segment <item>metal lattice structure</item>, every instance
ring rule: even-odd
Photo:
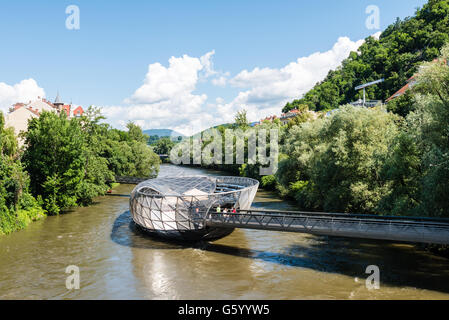
[[[339,236],[357,238],[390,240],[392,241],[439,244],[449,245],[449,220],[411,217],[393,217],[345,214],[316,213],[308,212],[297,212],[254,210],[241,210],[235,214],[225,215],[212,212],[207,213],[206,224],[212,227],[227,227],[277,231],[306,233],[318,235]]]
[[[205,220],[206,216],[211,209],[215,210],[219,206],[223,208],[235,208],[241,210],[249,209],[256,194],[259,184],[257,180],[240,177],[177,176],[173,177],[164,177],[148,180],[141,183],[132,191],[130,201],[130,210],[135,223],[146,230],[165,237],[192,240],[214,240],[230,234],[234,228],[224,227],[211,227],[206,225]]]

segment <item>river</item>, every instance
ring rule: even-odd
[[[449,260],[429,253],[414,246],[381,241],[373,241],[254,230],[235,230],[230,236],[212,243],[202,243],[192,246],[169,243],[151,238],[136,229],[130,217],[127,197],[134,186],[121,184],[109,195],[97,198],[93,206],[75,209],[70,213],[45,219],[34,223],[24,230],[0,238],[0,299],[449,299]],[[279,199],[274,193],[259,190],[253,204],[255,208],[295,210],[294,204]],[[217,175],[221,173],[199,169],[162,165],[160,175],[181,175],[198,174]],[[380,268],[380,290],[368,290],[365,285],[366,269],[371,264]],[[66,267],[74,264],[80,269],[80,290],[70,290],[66,289]]]

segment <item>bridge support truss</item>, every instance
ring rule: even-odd
[[[404,242],[444,244],[449,244],[449,221],[431,219],[415,218],[384,217],[360,215],[355,215],[315,213],[282,213],[254,210],[242,210],[234,214],[230,213],[226,214],[210,212],[205,216],[205,225],[216,227],[226,227],[267,230],[306,233],[318,235],[324,235],[371,239],[377,239]]]

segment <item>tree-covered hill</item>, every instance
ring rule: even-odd
[[[378,85],[367,88],[367,99],[380,99],[385,100],[406,84],[407,80],[415,74],[420,63],[424,61],[430,61],[439,56],[441,47],[449,40],[449,0],[429,0],[427,4],[417,11],[414,17],[410,17],[403,20],[398,19],[383,32],[378,41],[372,37],[367,38],[365,43],[360,47],[358,53],[352,52],[337,70],[330,71],[325,79],[308,92],[302,98],[289,103],[284,107],[283,112],[293,109],[302,104],[307,104],[310,110],[329,110],[363,97],[362,93],[353,89],[358,85],[382,78],[386,81]]]

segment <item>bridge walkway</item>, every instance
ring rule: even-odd
[[[449,245],[449,219],[442,219],[407,217],[394,217],[367,215],[320,213],[308,212],[293,212],[268,210],[240,210],[234,214],[230,213],[226,214],[210,212],[203,218],[206,225],[212,227],[225,227],[251,229],[306,233],[317,235],[337,236],[357,238],[389,240],[403,242],[442,244]]]

